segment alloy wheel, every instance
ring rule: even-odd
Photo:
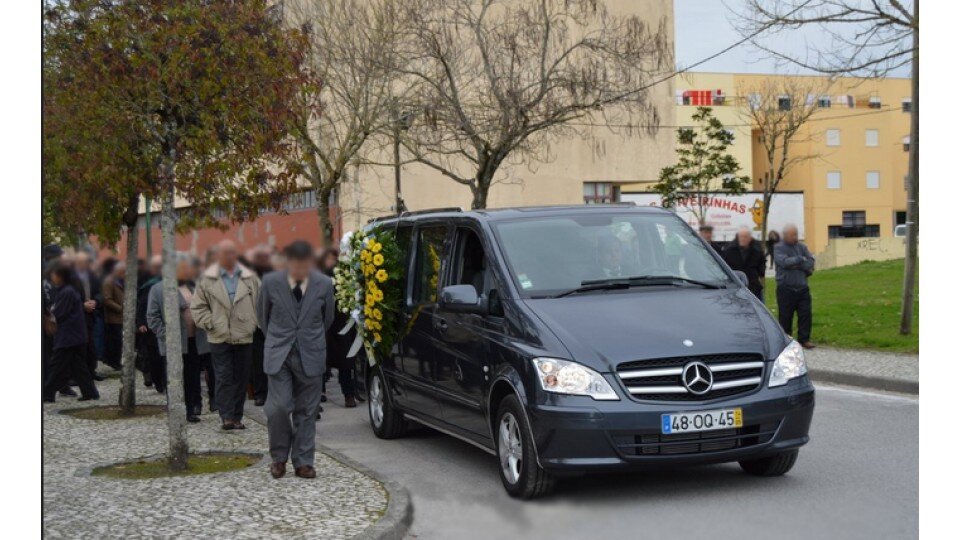
[[[512,413],[508,412],[501,417],[498,433],[498,452],[503,473],[510,484],[516,484],[519,480],[523,463],[523,450],[519,424]]]
[[[380,428],[383,422],[384,416],[384,403],[383,388],[379,375],[372,375],[368,401],[371,420],[376,428]]]

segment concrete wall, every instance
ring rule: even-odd
[[[905,258],[905,243],[904,238],[888,237],[880,238],[839,238],[831,239],[824,250],[817,255],[817,269],[820,270],[850,265],[865,261],[881,261]]]

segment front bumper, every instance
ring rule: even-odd
[[[809,440],[808,433],[814,409],[814,389],[806,375],[777,388],[762,387],[750,393],[706,402],[640,402],[628,399],[612,402],[595,401],[587,397],[549,395],[544,403],[530,404],[528,412],[541,467],[556,472],[575,472],[671,465],[720,463],[765,457],[802,446]],[[728,409],[740,406],[743,411],[743,428],[692,435],[661,435],[661,414],[702,410]]]

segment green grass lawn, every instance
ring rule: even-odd
[[[813,302],[813,316],[812,341],[817,344],[845,348],[862,348],[896,352],[919,352],[919,301],[916,299],[912,335],[905,336],[899,335],[900,303],[904,263],[902,259],[882,262],[866,262],[855,265],[816,272],[809,280]],[[776,314],[776,279],[767,278],[766,302],[771,311]]]

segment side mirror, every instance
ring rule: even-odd
[[[441,289],[440,300],[440,307],[445,310],[454,312],[484,314],[487,312],[487,304],[484,298],[480,297],[473,285],[451,285]]]
[[[734,272],[738,278],[742,285],[746,287],[749,286],[749,281],[747,275],[742,271],[738,270],[734,270]]]

